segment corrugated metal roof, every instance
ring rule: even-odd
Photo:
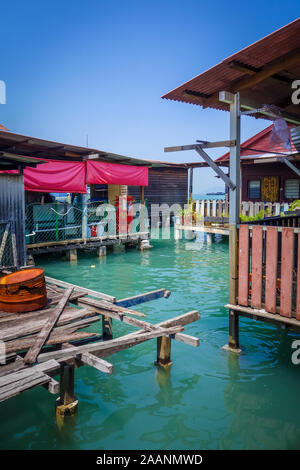
[[[210,107],[223,110],[228,110],[228,105],[219,101],[217,96],[214,100],[214,95],[223,90],[232,91],[237,82],[260,70],[265,66],[293,51],[300,50],[300,17],[294,21],[231,56],[187,82],[162,96],[162,98]],[[270,86],[270,78],[266,79],[247,89],[240,91],[241,98],[253,101],[259,105],[270,104],[282,107],[282,102],[288,101],[284,109],[293,114],[300,116],[300,106],[291,103],[291,81],[300,78],[300,61],[295,65],[291,66],[272,77],[272,86]],[[182,95],[186,91],[197,94],[197,97]],[[207,102],[210,97],[211,101]]]
[[[271,154],[282,153],[287,154],[292,153],[296,151],[295,145],[291,141],[291,151],[287,150],[282,144],[272,144],[270,141],[270,136],[273,126],[274,125],[269,126],[245,141],[241,145],[241,151],[240,153],[241,157],[256,155],[259,157],[265,157]],[[224,162],[229,161],[229,154],[231,153],[227,152],[223,155],[214,161],[219,162]],[[250,148],[254,150],[247,150],[245,148]],[[256,153],[255,148],[257,151]]]
[[[105,161],[125,164],[136,165],[151,166],[145,160],[107,152],[98,149],[83,147],[62,143],[51,141],[0,130],[0,156],[3,152],[16,154],[20,156],[32,157],[55,160],[76,161],[80,161],[86,158],[96,158],[100,161]]]

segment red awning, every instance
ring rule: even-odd
[[[67,162],[52,161],[44,164],[40,164],[35,168],[25,168],[24,173],[24,180],[25,190],[39,192],[63,192],[86,193],[86,166],[85,162]]]
[[[127,165],[126,165],[87,160],[87,169],[86,184],[115,184],[120,185],[143,186],[148,186],[148,167]]]

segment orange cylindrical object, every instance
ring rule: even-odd
[[[2,277],[0,280],[0,309],[9,313],[34,311],[44,307],[47,303],[47,296],[45,279],[44,274],[44,270],[40,268],[29,268],[31,269],[20,270]]]

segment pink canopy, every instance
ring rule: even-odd
[[[25,190],[39,192],[53,192],[64,193],[68,192],[77,193],[86,193],[86,184],[115,184],[144,186],[148,186],[148,167],[143,167],[127,165],[107,163],[87,160],[82,162],[50,161],[46,163],[40,164],[35,168],[29,167],[25,168],[24,173],[24,180]],[[19,170],[11,170],[6,173],[17,173]]]
[[[106,184],[148,186],[148,167],[127,165],[100,162],[89,160],[87,162],[87,175],[86,180],[87,184]]]
[[[85,162],[68,162],[53,161],[44,164],[40,164],[35,168],[25,168],[24,173],[24,178],[25,190],[40,192],[63,192],[86,193],[86,166]]]

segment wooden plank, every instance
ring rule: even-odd
[[[30,348],[26,354],[24,361],[27,364],[34,363],[43,346],[47,340],[52,330],[57,322],[65,307],[73,290],[73,287],[69,287],[66,291],[64,295],[54,310],[49,316],[47,321],[43,327],[38,334],[33,345]]]
[[[265,310],[271,313],[276,314],[276,292],[277,272],[278,250],[278,232],[276,227],[272,227],[268,226],[266,236],[266,269],[265,292]]]
[[[252,267],[251,271],[252,275],[251,280],[251,306],[254,308],[260,308],[262,301],[262,263],[263,235],[263,231],[261,226],[253,226],[252,231]]]
[[[32,367],[26,366],[22,368],[22,369],[0,377],[0,389],[8,384],[12,383],[16,383],[21,381],[25,378],[37,372],[42,373],[47,373],[51,372],[60,368],[60,364],[56,360],[52,359],[41,364],[38,364]]]
[[[172,328],[157,329],[157,330],[133,336],[129,338],[119,338],[100,343],[84,345],[67,349],[40,354],[38,357],[38,362],[50,361],[50,359],[61,360],[65,360],[81,354],[84,352],[107,352],[119,346],[125,346],[129,348],[133,346],[139,342],[144,341],[161,336],[168,335],[173,335],[184,329],[181,327],[174,327]]]
[[[297,270],[297,280],[296,287],[297,285],[296,292],[297,290],[296,299],[296,319],[299,320],[300,320],[300,236],[298,233],[298,243]]]
[[[132,315],[140,317],[145,317],[146,315],[144,313],[134,310],[127,308],[122,307],[115,304],[113,304],[106,302],[100,301],[96,299],[85,297],[80,299],[80,304],[85,304],[100,309],[104,312],[114,312],[123,315]]]
[[[236,311],[250,318],[268,322],[269,323],[277,325],[282,324],[280,325],[285,325],[292,328],[300,329],[300,323],[297,319],[285,317],[281,315],[267,312],[265,309],[254,309],[250,307],[246,307],[237,305],[228,304],[224,307]]]
[[[159,326],[164,327],[171,326],[170,322],[174,321],[177,319],[172,319],[162,323],[158,325],[153,325],[150,323],[126,316],[127,315],[120,315],[119,313],[110,311],[106,311],[96,308],[96,312],[110,317],[131,325],[136,326],[144,330],[148,331],[152,331],[154,328]],[[191,336],[179,333],[174,336],[175,340],[188,344],[195,347],[199,347],[199,339]],[[197,311],[192,311],[175,318],[179,318],[183,321],[176,323],[182,325],[198,320],[201,317]],[[80,305],[85,304],[89,304],[89,301],[93,299],[83,298],[85,299],[79,299],[78,304]],[[185,324],[184,319],[189,319]],[[175,327],[175,322],[171,325]],[[93,305],[97,305],[94,302]],[[134,335],[135,333],[129,334]]]
[[[165,298],[169,296],[171,292],[164,289],[160,289],[152,291],[146,293],[122,299],[116,301],[115,305],[117,305],[126,308],[142,303],[154,300],[160,298],[165,297]]]
[[[249,225],[240,225],[239,232],[239,256],[238,279],[238,303],[241,305],[248,306],[249,275]]]
[[[282,243],[281,266],[281,275],[280,298],[280,315],[287,317],[291,317],[292,303],[292,288],[294,249],[294,232],[293,228],[283,228],[282,233]]]
[[[23,336],[39,332],[44,325],[48,318],[34,319],[29,322],[28,323],[25,316],[25,320],[19,321],[17,324],[13,324],[5,327],[5,329],[1,324],[0,335],[0,340],[5,341],[23,337]],[[82,319],[86,317],[93,317],[95,310],[88,307],[81,309],[77,309],[73,308],[67,311],[67,313],[63,312],[57,323],[57,326],[70,325],[78,319]]]
[[[17,395],[23,392],[36,386],[44,384],[50,381],[50,377],[42,373],[36,372],[25,378],[17,384],[10,384],[0,389],[0,402],[4,401]]]
[[[98,334],[90,332],[74,332],[67,329],[64,333],[60,332],[53,335],[51,334],[45,344],[50,345],[61,344],[66,342],[70,342],[81,339],[92,338],[96,339],[101,337]],[[28,349],[33,345],[35,341],[35,337],[31,337],[18,340],[6,342],[6,352],[17,352],[22,351]],[[52,332],[55,333],[55,330]]]
[[[113,365],[103,359],[99,358],[92,354],[88,352],[83,352],[85,353],[82,353],[80,358],[83,363],[93,367],[104,373],[111,374],[113,373]]]
[[[52,278],[48,276],[45,276],[46,282],[52,284],[67,288],[73,287],[74,291],[77,292],[83,292],[93,297],[106,300],[113,303],[116,301],[116,298],[112,296],[96,291],[82,287],[63,281]]]
[[[23,368],[24,366],[24,361],[22,357],[21,356],[17,356],[15,360],[15,361],[0,366],[0,377],[4,376],[17,371]]]
[[[49,376],[49,381],[46,383],[42,385],[45,389],[47,389],[49,393],[54,394],[58,394],[60,390],[60,386],[59,382],[54,379],[50,377]]]

